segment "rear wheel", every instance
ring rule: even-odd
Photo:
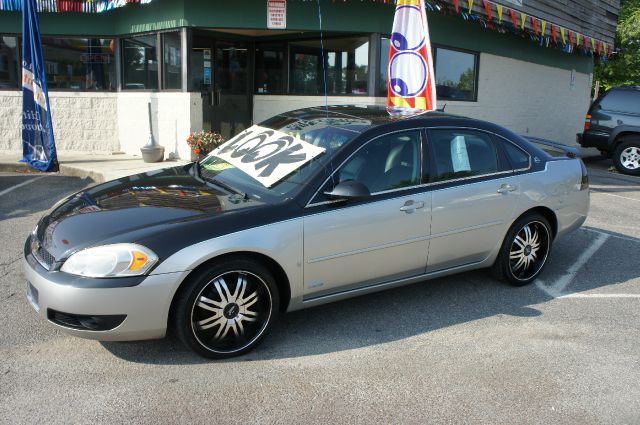
[[[492,268],[494,275],[501,280],[515,286],[523,286],[533,281],[540,273],[544,267],[550,253],[552,238],[551,228],[548,222],[542,215],[535,213],[530,213],[518,219],[509,230],[504,240],[497,259]]]
[[[252,350],[265,336],[278,310],[279,300],[274,278],[267,268],[261,264],[248,259],[236,258],[208,268],[200,272],[187,282],[176,300],[176,327],[178,336],[187,347],[204,357],[216,359],[237,356]]]
[[[637,176],[640,176],[640,138],[622,141],[616,148],[613,155],[613,159],[615,167],[620,173]]]

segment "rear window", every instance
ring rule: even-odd
[[[640,91],[636,90],[611,90],[604,95],[597,104],[599,104],[601,108],[605,110],[616,111],[640,114]]]

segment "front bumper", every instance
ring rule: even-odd
[[[181,272],[147,276],[139,285],[128,287],[98,288],[93,287],[89,288],[60,283],[60,275],[56,276],[55,283],[48,275],[62,272],[48,272],[30,254],[23,258],[24,274],[29,284],[34,288],[28,291],[28,299],[39,315],[61,330],[74,336],[105,341],[118,341],[162,338],[166,333],[168,315],[172,298],[183,276]],[[70,315],[89,316],[126,316],[123,322],[111,330],[99,331],[79,329],[68,326],[63,326],[51,320],[53,312],[62,312]]]

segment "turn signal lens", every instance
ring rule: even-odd
[[[136,244],[114,244],[90,248],[77,252],[69,257],[62,266],[61,271],[71,274],[94,278],[136,276],[146,274],[158,260],[157,255],[147,248]]]
[[[148,261],[148,256],[143,253],[144,252],[137,251],[133,251],[132,254],[133,254],[133,258],[131,264],[128,269],[133,271],[142,268]]]
[[[585,131],[590,129],[591,120],[592,116],[589,114],[588,113],[585,117],[584,129]]]

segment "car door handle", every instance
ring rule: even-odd
[[[498,190],[497,191],[497,192],[502,194],[515,191],[517,188],[518,187],[510,184],[502,184]]]
[[[409,200],[405,202],[405,204],[399,210],[407,213],[411,213],[416,209],[423,208],[425,203],[421,201],[417,202],[416,202],[412,200]]]

